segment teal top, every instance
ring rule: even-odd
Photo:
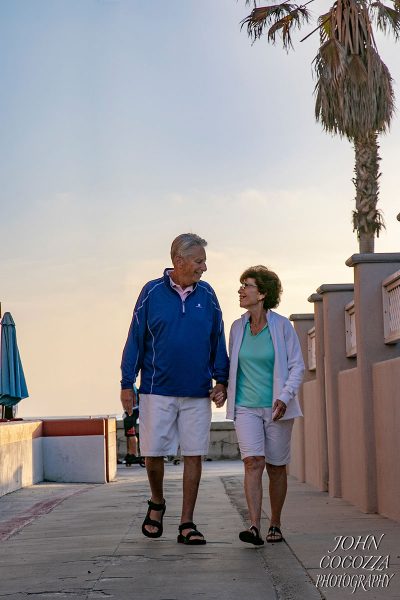
[[[252,335],[249,320],[246,325],[238,357],[238,363],[236,393],[236,405],[255,408],[265,408],[272,407],[273,393],[273,377],[275,354],[271,336],[267,325],[256,335]]]

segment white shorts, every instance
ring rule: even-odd
[[[139,432],[140,438],[140,451],[142,456],[152,457],[176,455],[180,445],[181,456],[204,456],[208,454],[210,435],[211,413],[211,403],[210,398],[175,397],[150,394],[140,394]]]
[[[290,450],[291,436],[294,419],[272,421],[272,408],[252,408],[237,406],[235,409],[235,427],[242,459],[251,456],[264,456],[267,463],[278,466],[285,465],[290,462]]]

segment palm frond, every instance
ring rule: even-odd
[[[300,29],[303,22],[307,22],[308,18],[304,13],[305,9],[299,7],[299,8],[275,22],[268,31],[268,40],[274,44],[276,41],[276,34],[279,32],[282,36],[283,47],[286,49],[293,48],[291,33],[291,29]]]
[[[268,28],[268,40],[275,44],[276,38],[276,33],[281,33],[283,45],[286,50],[293,47],[291,36],[292,29],[300,29],[303,23],[308,22],[310,18],[310,13],[306,7],[284,2],[274,5],[254,8],[250,14],[241,23],[242,28],[246,26],[249,37],[254,41],[260,38]]]
[[[318,28],[320,31],[320,36],[321,44],[323,43],[333,36],[332,21],[332,11],[319,16],[318,21]]]
[[[393,34],[395,40],[400,39],[400,2],[395,2],[393,8],[384,4],[378,0],[370,4],[371,8],[374,9],[372,13],[377,29],[381,30],[385,34],[389,33]]]
[[[319,52],[313,63],[317,78],[317,83],[315,89],[316,98],[315,113],[316,119],[321,122],[325,130],[352,139],[360,135],[366,135],[369,131],[384,132],[389,128],[394,109],[394,101],[393,82],[388,69],[375,49],[371,47],[366,50],[365,58],[346,54],[343,64],[343,56],[339,59],[335,56],[335,52]]]
[[[375,46],[375,42],[369,13],[365,2],[358,0],[337,0],[331,9],[332,19],[332,35],[342,43],[348,53],[355,54],[362,54],[365,48],[369,46]]]
[[[367,68],[368,74],[368,89],[370,97],[367,103],[368,108],[373,103],[372,111],[374,115],[372,120],[375,126],[374,131],[385,132],[389,129],[394,110],[394,101],[393,80],[388,68],[381,58],[378,52],[373,48],[369,48],[367,56],[368,60]],[[370,98],[373,94],[374,98]]]
[[[344,75],[347,67],[347,55],[345,49],[341,43],[334,38],[331,38],[322,44],[316,57],[314,60],[314,67],[318,77],[323,77],[332,82],[332,85],[337,85]]]
[[[368,80],[368,73],[366,68],[362,60],[359,55],[354,54],[348,57],[347,64],[347,69],[348,75],[354,85],[365,85]]]
[[[360,239],[362,233],[372,233],[378,237],[381,231],[386,228],[383,215],[381,210],[376,209],[370,211],[367,215],[359,214],[357,210],[352,211],[352,217],[353,231],[357,231],[357,238]]]

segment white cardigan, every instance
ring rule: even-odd
[[[273,380],[273,403],[277,398],[288,405],[283,419],[289,419],[303,415],[297,397],[297,392],[302,382],[304,371],[304,363],[298,337],[289,320],[276,312],[268,310],[266,314],[268,324],[275,353]],[[246,324],[251,314],[247,312],[234,322],[231,328],[229,342],[230,368],[227,395],[227,407],[226,418],[234,421],[235,411],[236,385],[239,352]]]

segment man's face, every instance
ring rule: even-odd
[[[203,273],[207,270],[206,261],[206,254],[205,249],[201,246],[195,246],[190,249],[190,254],[183,257],[178,257],[179,274],[183,284],[187,286],[191,285],[197,282],[201,279]]]

